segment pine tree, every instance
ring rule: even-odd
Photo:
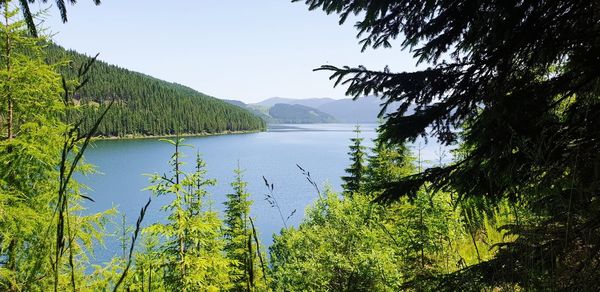
[[[380,140],[376,140],[373,150],[373,154],[368,157],[368,166],[365,171],[364,176],[365,186],[365,190],[374,194],[380,194],[388,187],[402,178],[415,173],[414,159],[411,155],[410,150],[404,145],[390,144]]]
[[[359,191],[363,183],[363,178],[365,167],[365,146],[362,145],[363,138],[360,137],[361,131],[358,124],[353,132],[356,133],[356,137],[351,138],[352,143],[349,147],[350,151],[347,153],[350,157],[351,163],[349,167],[345,169],[345,170],[348,175],[341,178],[344,182],[343,186],[344,192],[347,196],[352,196],[352,194]]]
[[[229,273],[230,261],[224,257],[224,244],[221,221],[208,200],[208,193],[205,188],[216,183],[213,179],[205,179],[206,171],[204,161],[197,154],[196,161],[196,171],[192,173],[185,173],[182,169],[183,165],[181,148],[183,139],[164,140],[174,146],[175,150],[170,161],[172,169],[171,176],[155,174],[151,178],[152,186],[148,188],[158,196],[168,195],[174,198],[169,204],[163,206],[163,210],[169,212],[167,223],[156,223],[145,230],[153,236],[157,236],[162,243],[162,259],[164,266],[163,287],[183,291],[190,291],[220,289],[227,289],[230,284]],[[156,273],[160,271],[160,267],[156,266],[152,272]]]
[[[234,284],[233,291],[255,291],[261,287],[265,287],[263,271],[260,262],[262,261],[258,244],[255,240],[259,237],[255,234],[256,230],[252,227],[249,214],[252,203],[249,199],[249,194],[246,190],[247,183],[243,179],[243,170],[238,166],[234,173],[236,178],[231,184],[234,192],[227,195],[225,214],[225,237],[227,242],[225,248],[228,257],[233,263],[233,267],[231,273]]]

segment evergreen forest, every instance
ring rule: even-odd
[[[0,38],[0,290],[11,291],[600,291],[600,0],[511,1],[341,0],[300,0],[311,10],[322,10],[342,23],[353,18],[362,49],[406,49],[425,67],[413,72],[394,72],[390,66],[376,71],[363,66],[325,65],[315,70],[329,72],[334,86],[344,87],[348,96],[377,95],[382,101],[382,119],[373,148],[367,148],[359,126],[348,144],[349,158],[342,193],[316,183],[309,171],[298,166],[316,198],[300,224],[288,227],[270,182],[264,179],[268,202],[281,217],[281,227],[269,248],[261,244],[251,211],[253,206],[242,167],[232,170],[229,194],[209,194],[208,187],[215,184],[201,155],[180,137],[163,140],[172,150],[169,157],[155,157],[169,166],[170,172],[150,174],[147,188],[153,195],[140,210],[135,226],[122,225],[122,253],[104,264],[92,264],[94,245],[108,236],[105,226],[119,213],[116,208],[89,215],[82,211],[95,200],[87,196],[73,174],[92,173],[93,167],[84,160],[86,150],[95,136],[168,135],[260,130],[265,123],[251,113],[176,84],[168,83],[60,49],[36,29],[29,6],[34,1],[3,1]],[[452,162],[437,161],[427,164],[407,146],[421,136],[455,147]],[[156,197],[170,198],[162,209],[168,216],[161,222],[144,222],[148,208]],[[219,214],[211,204],[213,195],[226,195],[225,210]],[[65,0],[55,0],[64,21],[68,21]],[[386,113],[386,105],[399,105],[397,112]]]
[[[263,121],[250,112],[199,92],[185,86],[161,80],[99,61],[95,61],[93,66],[89,69],[87,82],[72,99],[80,108],[75,113],[85,118],[83,122],[83,129],[90,129],[98,116],[112,103],[111,109],[103,118],[95,135],[105,137],[171,136],[177,134],[215,134],[229,132],[260,131],[266,127]],[[57,71],[67,78],[73,78],[78,74],[77,70],[92,58],[70,50],[66,50],[56,44],[46,46],[46,57],[49,63],[64,63]]]

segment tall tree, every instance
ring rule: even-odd
[[[225,231],[226,244],[225,248],[228,258],[232,260],[234,266],[231,270],[232,278],[234,282],[234,291],[256,291],[258,286],[264,287],[263,275],[260,264],[261,259],[259,257],[260,252],[258,242],[255,242],[256,233],[250,222],[250,208],[253,202],[249,200],[249,194],[246,189],[247,184],[243,179],[243,170],[239,167],[234,171],[235,175],[235,179],[231,184],[234,192],[227,195],[225,214],[225,222],[226,226]]]
[[[29,35],[25,23],[17,17],[18,11],[10,1],[2,1],[3,22],[0,26],[0,97],[0,129],[0,209],[1,257],[6,260],[0,264],[0,286],[2,290],[21,291],[26,290],[49,290],[53,285],[55,290],[76,289],[85,281],[84,266],[88,263],[86,254],[94,239],[98,239],[100,230],[103,225],[103,214],[81,215],[83,195],[79,190],[79,185],[69,178],[76,172],[90,170],[87,166],[80,162],[85,146],[80,142],[87,136],[76,130],[77,126],[70,123],[65,114],[68,98],[61,99],[61,94],[68,97],[73,89],[81,86],[80,80],[63,80],[61,89],[61,77],[56,71],[63,63],[47,63],[44,46],[48,41],[44,38],[34,38]],[[66,140],[71,141],[67,146],[61,147]],[[78,75],[85,75],[83,68]],[[56,237],[51,235],[56,230]]]
[[[375,146],[373,149],[373,154],[368,157],[368,166],[365,171],[364,178],[366,191],[371,192],[378,195],[390,185],[407,176],[415,172],[414,159],[411,155],[410,150],[405,145],[391,144],[379,139],[375,141]]]
[[[36,277],[49,271],[46,263],[36,262],[42,250],[49,248],[50,241],[43,236],[47,221],[52,215],[52,208],[47,202],[52,201],[54,192],[57,187],[55,167],[58,163],[61,130],[64,125],[59,118],[63,108],[60,99],[60,76],[55,72],[54,67],[44,62],[43,48],[39,45],[42,39],[28,38],[24,22],[17,20],[18,11],[11,8],[11,2],[5,2],[1,4],[2,14],[2,22],[0,28],[0,130],[0,210],[3,210],[0,228],[2,235],[0,239],[2,257],[6,259],[0,266],[1,284],[3,290],[22,290],[31,279],[28,274]],[[39,263],[37,269],[32,267]]]
[[[396,199],[401,195],[413,194],[427,182],[437,189],[453,190],[460,197],[480,197],[492,203],[507,198],[528,205],[538,219],[525,225],[507,227],[520,236],[515,242],[504,245],[495,258],[456,275],[464,275],[472,282],[474,272],[483,285],[498,285],[516,283],[525,287],[571,289],[600,289],[598,263],[600,259],[600,197],[600,145],[597,141],[600,135],[600,0],[516,1],[430,1],[408,0],[389,1],[327,0],[305,0],[311,9],[321,8],[328,13],[338,13],[342,23],[352,14],[362,17],[356,24],[363,48],[391,47],[397,37],[401,46],[410,50],[418,61],[430,64],[428,68],[420,71],[395,73],[387,67],[381,71],[347,67],[323,66],[320,70],[332,70],[336,84],[346,83],[348,95],[376,94],[382,96],[385,106],[393,102],[401,103],[398,111],[387,116],[382,137],[397,144],[429,133],[445,144],[456,143],[461,135],[467,154],[459,162],[446,166],[434,167],[407,178],[389,188],[382,199]],[[410,105],[416,106],[414,114],[406,115]]]
[[[344,181],[343,188],[345,191],[344,193],[349,196],[352,196],[353,193],[359,191],[363,182],[363,177],[365,169],[365,160],[366,156],[365,151],[366,147],[362,145],[363,138],[360,136],[361,132],[360,127],[361,126],[357,125],[354,131],[356,137],[351,138],[351,143],[352,143],[349,147],[350,149],[348,153],[350,157],[351,163],[349,167],[345,169],[347,176],[343,176],[342,179]]]
[[[0,129],[4,129],[0,135],[11,141],[17,133],[19,128],[25,123],[36,119],[36,115],[45,110],[55,112],[61,110],[60,95],[60,76],[55,72],[56,66],[46,64],[44,60],[45,55],[41,43],[46,41],[42,38],[32,38],[27,35],[23,22],[17,19],[16,15],[18,11],[11,8],[10,0],[2,4],[2,23],[0,27],[0,45],[2,49],[0,59],[1,89],[2,107],[0,114]]]
[[[148,188],[158,196],[171,196],[173,200],[162,208],[169,213],[167,223],[156,223],[145,229],[149,234],[158,238],[161,243],[161,254],[162,267],[156,264],[154,273],[162,269],[164,273],[162,287],[168,289],[186,291],[228,289],[230,284],[229,275],[230,260],[226,259],[223,252],[224,242],[222,235],[222,223],[217,214],[210,206],[207,195],[206,187],[215,184],[214,180],[206,178],[206,170],[204,161],[197,155],[196,162],[196,171],[188,174],[182,170],[183,165],[181,147],[185,146],[182,139],[173,140],[163,140],[174,146],[175,150],[169,163],[172,168],[170,176],[157,174],[150,177],[153,185]]]

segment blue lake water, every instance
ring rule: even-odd
[[[349,165],[348,148],[350,138],[355,136],[353,124],[312,124],[308,125],[272,125],[267,132],[256,133],[185,138],[185,143],[194,146],[182,148],[189,171],[193,169],[196,151],[200,152],[207,164],[208,176],[217,180],[217,184],[209,189],[216,210],[223,210],[225,195],[232,192],[230,184],[234,177],[233,171],[239,163],[244,172],[244,177],[248,184],[248,190],[254,203],[250,213],[254,219],[264,245],[269,246],[272,242],[272,234],[279,232],[284,225],[277,210],[272,208],[264,199],[268,192],[263,181],[263,176],[274,185],[274,194],[286,218],[294,209],[298,211],[287,221],[287,225],[297,225],[303,218],[305,208],[319,196],[296,166],[298,164],[308,171],[321,188],[327,184],[339,192],[344,169]],[[149,185],[148,177],[143,175],[157,172],[162,174],[169,171],[168,161],[174,149],[171,145],[158,139],[138,139],[134,140],[110,140],[96,141],[86,153],[86,161],[96,166],[98,173],[77,178],[91,189],[85,192],[96,201],[86,202],[87,212],[98,212],[114,207],[126,215],[127,222],[133,226],[141,208],[152,194],[142,190]],[[103,247],[96,248],[96,262],[103,262],[121,253],[117,236],[108,236]],[[144,222],[146,226],[159,220],[164,220],[166,215],[159,208],[167,202],[168,197],[153,198]],[[440,148],[437,144],[421,144],[420,148],[422,160],[438,160]],[[376,137],[375,124],[360,125],[366,146],[372,146],[372,140]],[[114,223],[108,226],[109,231],[119,234],[121,227],[121,216],[115,216]]]

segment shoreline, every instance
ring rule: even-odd
[[[267,124],[267,128],[260,130],[234,131],[227,131],[216,133],[187,133],[176,135],[152,135],[148,136],[144,135],[128,135],[120,137],[118,136],[96,136],[92,138],[92,141],[117,140],[133,140],[154,139],[169,138],[173,138],[178,136],[183,138],[190,137],[206,137],[210,136],[231,135],[247,134],[264,132],[268,132],[271,127],[269,126],[275,126],[275,130],[279,127],[294,127],[300,129],[304,126],[308,126],[317,124],[332,125],[357,125],[353,123],[315,123],[289,124],[283,124],[275,123],[273,124]],[[377,123],[362,123],[365,125],[377,125]]]
[[[216,133],[188,133],[168,135],[128,135],[120,137],[116,136],[97,136],[90,139],[93,141],[116,140],[131,140],[154,139],[169,138],[180,137],[184,138],[189,137],[203,137],[225,135],[232,135],[247,134],[264,132],[268,131],[265,128],[264,130],[234,131],[227,131]]]

